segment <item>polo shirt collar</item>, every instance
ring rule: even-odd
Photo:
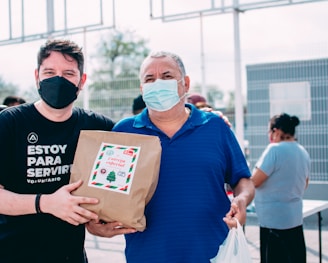
[[[190,116],[184,125],[185,126],[190,127],[194,127],[202,125],[208,122],[208,113],[197,109],[194,105],[190,104],[185,104],[185,107],[188,107],[190,110]],[[144,127],[151,128],[155,127],[153,123],[151,121],[148,115],[148,110],[146,107],[141,113],[136,116],[134,122],[133,127],[136,128],[142,128]]]

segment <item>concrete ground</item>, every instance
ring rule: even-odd
[[[89,263],[125,263],[124,252],[125,242],[123,236],[118,236],[111,238],[106,238],[96,237],[87,233],[85,244],[89,260]],[[319,237],[318,224],[316,215],[314,215],[304,220],[304,232],[307,249],[307,263],[320,263],[319,258]],[[253,263],[260,263],[259,248],[259,229],[255,219],[249,219],[245,228],[245,234],[248,241],[250,251],[253,259]],[[322,259],[321,263],[328,263],[328,226],[327,219],[322,220],[322,229],[321,233],[322,237]]]

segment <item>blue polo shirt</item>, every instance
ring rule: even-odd
[[[192,105],[186,104],[191,110],[190,117],[176,134],[171,139],[166,135],[151,122],[148,116],[148,110],[144,109],[141,114],[127,118],[117,123],[113,129],[115,131],[159,136],[161,142],[162,152],[158,186],[151,200],[146,207],[145,211],[147,226],[145,231],[126,235],[126,244],[125,255],[128,263],[179,263],[183,262],[194,263],[209,263],[211,258],[215,258],[219,247],[226,237],[228,230],[227,226],[222,219],[229,210],[230,203],[224,188],[225,181],[234,187],[242,177],[250,177],[250,172],[240,147],[233,133],[223,120],[215,114],[201,111],[197,109]]]

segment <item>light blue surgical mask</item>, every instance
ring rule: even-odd
[[[179,97],[178,90],[178,84],[181,80],[178,81],[174,79],[167,80],[157,79],[155,82],[142,84],[143,92],[143,99],[147,107],[150,109],[161,112],[169,110],[179,103],[181,98]]]

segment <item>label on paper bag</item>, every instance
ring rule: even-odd
[[[106,190],[127,194],[129,194],[133,180],[137,164],[138,158],[140,154],[140,147],[132,146],[126,146],[106,143],[102,143],[98,153],[95,160],[88,185],[94,187]]]

